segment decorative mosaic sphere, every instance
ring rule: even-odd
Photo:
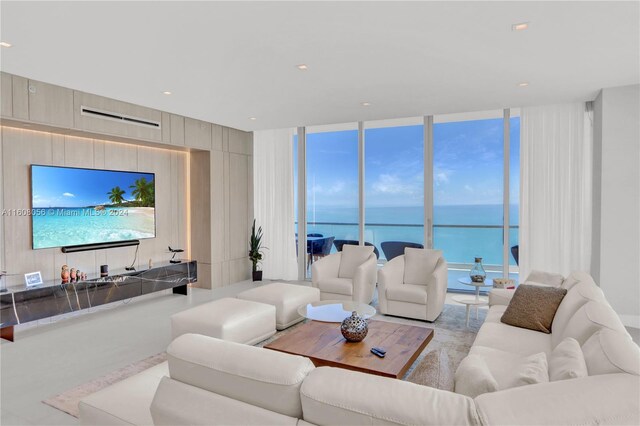
[[[366,319],[358,315],[356,311],[353,311],[351,316],[343,320],[341,324],[341,332],[345,339],[350,342],[359,342],[363,340],[366,336],[368,332],[368,323]]]

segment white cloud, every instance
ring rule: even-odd
[[[71,193],[67,192],[66,192],[62,194],[63,196],[68,197],[75,197],[75,195]]]
[[[470,192],[473,192],[473,187],[469,185],[465,185],[464,188],[466,190]]]
[[[327,187],[320,185],[315,185],[311,187],[311,193],[321,194],[326,195],[334,195],[343,192],[346,186],[345,181],[335,181],[331,186]]]
[[[376,182],[374,182],[372,186],[375,191],[380,193],[393,194],[412,194],[417,190],[415,183],[409,182],[403,182],[399,177],[395,175],[385,174],[381,174]]]

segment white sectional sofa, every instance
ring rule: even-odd
[[[588,275],[574,274],[563,282],[569,291],[558,308],[551,335],[509,326],[499,321],[507,305],[492,305],[470,353],[482,355],[486,348],[527,356],[538,353],[550,354],[559,341],[569,334],[581,343],[588,372],[586,377],[527,385],[482,394],[474,398],[407,382],[329,367],[314,368],[309,359],[189,333],[176,339],[168,348],[168,363],[146,371],[85,398],[80,407],[81,424],[232,425],[348,425],[365,424],[462,425],[586,424],[635,425],[640,424],[640,349],[632,341],[599,290]],[[504,374],[499,365],[491,365],[494,374]]]

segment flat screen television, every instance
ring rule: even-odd
[[[32,225],[32,241],[33,249],[37,249],[128,241],[155,237],[155,174],[149,173],[35,165],[31,165]]]

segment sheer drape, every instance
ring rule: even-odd
[[[521,108],[520,183],[520,213],[519,260],[521,282],[534,269],[560,273],[566,275],[573,270],[590,270],[591,254],[592,199],[592,114],[586,111],[585,103]]]
[[[293,148],[293,129],[261,131],[254,132],[254,212],[256,220],[256,226],[262,226],[264,234],[263,243],[268,249],[264,253],[264,259],[262,263],[263,277],[269,279],[279,279],[292,280],[297,279],[297,266],[294,224]]]

